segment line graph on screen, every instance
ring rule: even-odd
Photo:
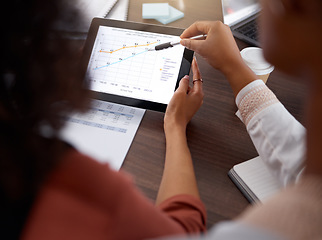
[[[156,41],[154,42],[145,44],[129,46],[126,46],[126,44],[123,44],[123,47],[119,48],[115,50],[106,51],[102,50],[99,50],[100,53],[105,53],[112,54],[119,51],[132,48],[149,47],[147,46],[153,45],[158,43],[158,41]],[[123,58],[119,58],[119,60],[115,62],[109,62],[105,65],[98,67],[94,68],[94,70],[97,70],[102,68],[107,67],[114,64],[120,63],[134,57],[148,52],[146,49],[142,51],[137,53],[133,53],[133,50],[132,53],[129,57]]]
[[[155,93],[163,89],[164,92],[169,92],[169,94],[159,94],[156,98],[165,99],[163,102],[167,102],[172,95],[169,88],[174,90],[182,58],[184,48],[179,46],[175,47],[171,50],[153,51],[147,51],[152,47],[165,42],[172,41],[179,36],[173,36],[148,32],[114,28],[110,27],[103,27],[98,30],[87,69],[87,78],[91,85],[91,89],[98,92],[112,93],[117,95],[143,98],[148,100],[156,97]]]
[[[91,77],[99,81],[103,84],[107,84],[107,83],[126,86],[131,85],[131,87],[139,88],[149,88],[151,78],[156,68],[161,68],[156,66],[156,53],[148,51],[148,48],[159,43],[160,41],[152,39],[152,41],[141,35],[134,38],[125,34],[120,34],[119,31],[116,35],[101,33],[100,37],[100,41],[98,41],[93,52],[97,56],[94,56],[94,60],[91,67],[93,71]]]

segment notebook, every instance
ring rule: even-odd
[[[87,33],[89,29],[91,22],[94,17],[98,17],[105,18],[111,10],[118,1],[119,0],[75,0],[73,1],[66,1],[63,9],[61,9],[61,19],[57,23],[57,29],[63,31],[67,32],[80,33]],[[80,14],[80,16],[76,17],[71,16],[70,9],[76,9]]]
[[[234,166],[228,173],[229,176],[246,198],[252,203],[261,202],[270,197],[282,188],[282,186],[276,178],[275,179],[266,165],[259,156],[252,159],[241,163]]]
[[[118,0],[118,1],[108,14],[106,18],[110,19],[126,21],[128,16],[129,0]]]
[[[258,30],[257,19],[259,15],[260,11],[260,5],[257,0],[222,0],[223,22],[229,26],[233,32],[234,36],[242,40],[255,46],[260,46],[258,39]]]

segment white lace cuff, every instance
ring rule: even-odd
[[[241,90],[238,94],[236,98],[236,104],[239,110],[236,114],[244,123],[247,126],[250,121],[254,116],[273,104],[279,101],[269,88],[264,84],[262,80],[257,80],[250,83]]]

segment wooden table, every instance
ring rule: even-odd
[[[203,85],[205,94],[204,103],[189,125],[187,131],[188,142],[194,162],[195,169],[201,197],[207,208],[208,220],[208,228],[219,221],[232,219],[242,212],[249,204],[226,174],[233,165],[257,156],[257,153],[241,121],[235,116],[236,108],[232,92],[228,83],[222,74],[207,64],[201,57],[197,56],[199,65],[204,81]],[[163,129],[163,113],[147,111],[144,117],[121,170],[128,172],[133,176],[137,185],[148,198],[155,200],[162,175],[165,156],[165,141]],[[276,69],[271,75],[267,84],[291,113],[302,122],[306,89],[303,83],[283,74]],[[218,14],[218,2],[211,0],[180,0],[167,2],[185,13],[185,17],[168,25],[185,28],[197,20],[215,20],[221,18],[220,10]],[[165,2],[160,0],[154,1],[130,0],[128,20],[133,21],[158,24],[156,20],[143,20],[141,14],[143,2]],[[248,45],[237,40],[238,45],[241,49]]]

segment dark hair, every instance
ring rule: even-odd
[[[56,28],[57,21],[60,17],[60,10],[68,4],[62,5],[63,0],[11,0],[2,5],[1,21],[2,27],[1,45],[0,110],[0,159],[1,235],[5,231],[18,237],[36,194],[46,177],[57,164],[59,158],[66,148],[65,144],[58,139],[57,133],[63,124],[62,114],[76,110],[81,111],[85,110],[88,104],[87,92],[83,85],[82,74],[79,68],[79,51],[75,50],[70,40],[64,38]],[[79,15],[73,10],[65,11],[71,19]],[[46,134],[42,133],[43,129],[47,129]]]

